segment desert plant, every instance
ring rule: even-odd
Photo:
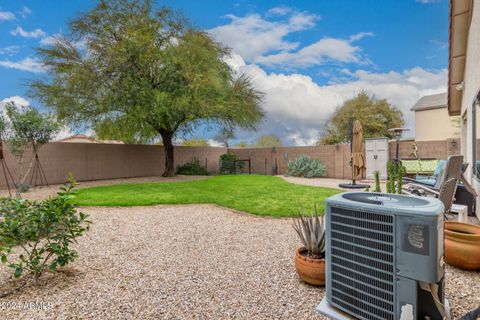
[[[403,181],[404,176],[406,172],[406,168],[402,165],[400,163],[397,169],[397,193],[400,194],[402,193]]]
[[[326,172],[326,166],[319,161],[321,160],[316,159],[312,159],[307,155],[301,155],[295,159],[288,162],[287,168],[286,175],[300,177],[305,177],[309,178],[325,176]]]
[[[319,259],[325,257],[325,234],[324,215],[318,215],[316,206],[314,212],[309,216],[304,216],[299,210],[298,214],[298,218],[293,220],[293,227],[297,233],[303,245],[306,249],[308,254],[310,257]]]
[[[221,155],[220,158],[220,173],[224,174],[228,174],[235,173],[239,170],[243,169],[245,165],[243,162],[236,162],[234,161],[239,160],[239,158],[236,154],[228,152],[226,153]]]
[[[380,179],[380,172],[378,171],[374,171],[375,186],[374,191],[375,192],[381,192]]]
[[[17,198],[5,198],[0,200],[0,241],[0,252],[1,262],[13,270],[13,278],[19,278],[23,275],[33,277],[36,283],[40,276],[47,270],[53,272],[71,262],[77,257],[77,252],[69,246],[73,243],[89,229],[90,223],[86,214],[78,212],[74,203],[75,194],[74,189],[76,183],[71,177],[56,195],[40,202]],[[14,253],[19,258],[12,258]]]
[[[386,185],[386,192],[389,193],[395,193],[395,176],[396,178],[395,169],[395,165],[393,161],[389,161],[387,165],[388,177]]]
[[[205,167],[201,165],[199,160],[195,158],[190,162],[186,163],[177,167],[177,174],[188,175],[209,175],[208,171]]]
[[[0,135],[2,139],[5,139],[10,151],[16,158],[19,169],[19,177],[15,184],[18,197],[23,192],[27,191],[29,186],[26,182],[27,178],[34,167],[34,163],[38,158],[38,153],[41,147],[52,140],[59,131],[61,126],[54,115],[42,113],[32,107],[22,107],[15,105],[12,101],[6,105],[6,111],[5,115],[1,115],[0,128],[2,132]],[[33,155],[26,164],[26,159],[26,154],[31,150]],[[35,168],[31,174],[35,176]],[[28,168],[24,168],[25,163]]]

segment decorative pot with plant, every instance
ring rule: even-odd
[[[465,223],[447,221],[444,225],[445,229],[445,261],[450,265],[467,270],[480,270],[480,227]]]
[[[315,213],[310,216],[306,217],[299,210],[299,217],[294,220],[293,226],[299,237],[303,245],[303,246],[296,251],[295,258],[295,266],[298,274],[303,281],[313,285],[325,285],[325,235],[324,216],[319,216],[315,206]]]

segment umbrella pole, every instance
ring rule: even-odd
[[[352,184],[354,185],[356,184],[355,177],[355,167],[353,161],[353,156],[351,161],[352,175]]]

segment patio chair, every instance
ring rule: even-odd
[[[454,156],[450,156],[445,164],[445,168],[436,181],[434,187],[429,186],[419,183],[407,183],[402,190],[405,194],[421,196],[433,196],[441,200],[445,208],[445,214],[450,213],[453,204],[458,183],[462,177],[463,174],[462,169],[466,169],[463,163],[463,156],[459,155]]]

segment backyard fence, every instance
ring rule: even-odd
[[[46,145],[41,149],[39,155],[44,171],[49,183],[53,184],[65,182],[69,172],[79,181],[152,176],[160,175],[163,171],[164,165],[164,156],[163,147],[158,145],[97,144],[93,143],[66,143],[54,142]],[[220,166],[219,157],[228,151],[237,155],[241,159],[250,161],[243,166],[241,171],[247,174],[250,168],[251,173],[270,175],[285,173],[288,162],[303,154],[307,155],[314,159],[319,159],[327,168],[326,177],[334,178],[347,179],[351,177],[350,158],[350,146],[346,144],[328,145],[300,147],[256,148],[193,147],[175,146],[175,166],[181,165],[196,159],[211,172],[218,173]],[[446,159],[449,155],[460,154],[460,142],[457,138],[439,141],[416,142],[418,149],[418,157],[425,158]],[[399,148],[400,158],[412,158],[413,145],[414,141],[401,141]],[[19,171],[14,158],[7,149],[4,153],[6,162],[16,179]],[[390,159],[395,159],[395,142],[390,142]],[[0,188],[6,189],[5,180],[0,172]]]

